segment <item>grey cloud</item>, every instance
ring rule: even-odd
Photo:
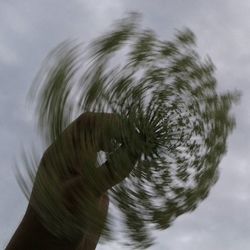
[[[249,235],[250,231],[250,209],[249,184],[250,170],[248,166],[249,158],[250,141],[248,129],[250,124],[248,107],[250,103],[249,98],[249,76],[250,52],[249,48],[250,32],[249,13],[250,5],[248,0],[237,1],[185,1],[181,0],[173,1],[162,0],[154,1],[134,0],[120,1],[116,0],[96,1],[46,1],[0,1],[0,27],[1,31],[0,44],[0,125],[1,129],[0,136],[1,140],[0,147],[1,164],[0,173],[1,202],[0,211],[0,248],[6,243],[22,216],[26,206],[26,202],[16,183],[11,167],[13,158],[19,151],[19,144],[21,140],[27,141],[31,140],[31,131],[34,125],[25,103],[26,94],[33,79],[42,61],[49,51],[62,41],[68,38],[75,38],[80,37],[83,41],[87,42],[109,29],[111,23],[128,11],[135,10],[143,13],[143,25],[152,28],[164,39],[172,37],[175,30],[186,26],[192,29],[197,36],[198,48],[202,55],[209,54],[217,68],[217,77],[220,90],[240,88],[243,95],[241,102],[235,109],[238,123],[236,130],[229,140],[228,155],[222,160],[220,178],[210,195],[193,213],[182,216],[176,220],[173,226],[167,230],[157,234],[157,244],[151,249],[188,250],[232,250],[236,249],[247,250],[250,245]],[[112,245],[101,245],[96,248],[100,250],[113,249],[127,249],[112,242]]]

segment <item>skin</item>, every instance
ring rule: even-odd
[[[74,215],[79,207],[79,199],[74,194],[81,193],[86,200],[91,200],[91,205],[97,208],[100,225],[104,225],[106,216],[108,211],[109,201],[107,191],[127,177],[133,168],[137,158],[132,154],[128,156],[126,147],[119,147],[111,158],[110,162],[106,162],[100,167],[95,167],[91,170],[96,181],[94,183],[88,180],[87,176],[85,163],[96,159],[97,154],[100,150],[108,152],[114,149],[110,143],[112,139],[119,141],[121,137],[122,126],[121,121],[117,116],[111,114],[97,113],[84,113],[74,121],[63,131],[61,135],[45,152],[40,162],[29,203],[24,217],[10,241],[6,250],[21,250],[25,249],[34,250],[86,250],[93,250],[95,249],[102,231],[102,227],[95,228],[91,226],[88,227],[88,233],[79,239],[71,240],[58,237],[51,232],[41,221],[38,214],[32,205],[35,204],[35,194],[37,189],[40,176],[51,173],[56,174],[59,182],[63,203],[61,206],[65,206],[68,211]],[[67,162],[66,168],[66,172],[60,171],[60,158],[54,158],[62,152],[63,157],[63,162]],[[118,159],[127,159],[121,162],[120,166],[112,167],[112,157],[118,157]]]

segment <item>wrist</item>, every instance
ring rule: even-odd
[[[10,241],[6,249],[7,250],[20,250],[24,249],[35,250],[40,250],[44,249],[51,250],[59,250],[73,249],[74,244],[65,240],[60,239],[56,237],[50,232],[45,228],[41,222],[39,217],[33,208],[29,204],[24,216],[16,231]]]

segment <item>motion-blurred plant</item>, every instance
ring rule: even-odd
[[[201,60],[195,49],[195,36],[190,30],[186,29],[177,32],[174,38],[170,41],[159,40],[153,31],[148,29],[141,29],[138,23],[139,14],[132,14],[117,23],[113,31],[98,38],[83,52],[81,43],[73,41],[68,41],[61,44],[49,55],[37,77],[31,91],[31,96],[37,103],[38,123],[42,138],[45,138],[48,145],[56,140],[60,135],[65,127],[79,114],[86,112],[95,112],[114,113],[126,121],[129,126],[135,128],[140,139],[136,139],[129,134],[125,136],[131,151],[135,152],[140,156],[129,177],[111,189],[109,193],[113,204],[121,213],[120,221],[124,227],[120,230],[125,232],[128,238],[124,243],[135,248],[146,248],[154,243],[151,234],[154,229],[165,229],[169,227],[176,217],[195,209],[200,202],[207,197],[211,188],[218,179],[218,166],[222,157],[226,151],[226,144],[229,133],[233,130],[235,123],[234,117],[230,113],[231,107],[239,98],[239,92],[218,93],[216,80],[214,76],[214,66],[209,58]],[[113,232],[112,222],[108,220],[106,231]],[[19,180],[24,188],[25,181]]]

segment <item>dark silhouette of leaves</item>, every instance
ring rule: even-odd
[[[47,144],[55,141],[69,124],[73,117],[86,112],[112,113],[117,115],[126,125],[121,141],[116,146],[122,143],[130,153],[138,157],[130,176],[111,189],[109,194],[113,203],[122,213],[123,230],[126,234],[131,247],[144,249],[152,245],[151,230],[168,228],[177,216],[195,209],[201,201],[207,197],[211,188],[218,179],[218,166],[222,157],[226,152],[226,145],[228,136],[232,131],[235,125],[234,117],[230,112],[232,106],[239,98],[239,92],[228,92],[220,94],[216,89],[217,85],[214,75],[214,66],[209,58],[202,60],[195,50],[196,39],[193,33],[188,28],[177,32],[175,38],[171,41],[160,41],[152,30],[142,30],[138,23],[136,14],[120,21],[113,31],[97,39],[88,47],[90,54],[83,52],[81,45],[73,42],[64,42],[50,54],[36,80],[30,95],[36,100],[39,123],[39,127],[43,138],[47,138]],[[126,167],[126,158],[113,157],[113,166],[119,166],[123,160]],[[71,218],[72,225],[67,230],[67,235],[77,224],[77,219]],[[107,222],[107,231],[114,230]],[[111,133],[116,133],[117,128],[111,127]],[[111,157],[107,153],[107,160]],[[48,68],[49,61],[52,66]]]

